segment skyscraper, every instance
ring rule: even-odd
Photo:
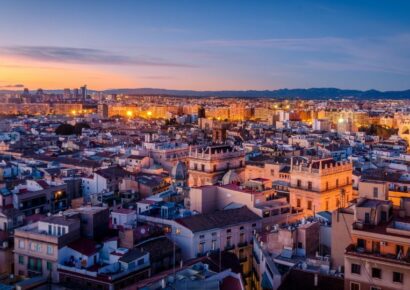
[[[85,85],[80,88],[81,92],[81,98],[84,102],[87,96],[87,86]]]

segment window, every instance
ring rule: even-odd
[[[309,200],[307,203],[307,208],[308,210],[312,210],[312,201]]]
[[[49,223],[48,228],[48,234],[51,235],[52,235],[52,227]]]
[[[352,282],[351,282],[350,286],[350,290],[360,290],[360,284]]]
[[[47,270],[51,271],[52,269],[52,263],[48,261],[47,262]]]
[[[214,172],[217,171],[217,166],[215,165],[213,165],[213,170]]]
[[[206,236],[203,235],[200,235],[199,238],[202,239]]]
[[[329,188],[329,182],[326,182],[326,190],[330,189]]]
[[[373,196],[374,198],[378,198],[378,189],[379,188],[375,187],[373,189]]]
[[[227,229],[226,231],[227,233],[231,233],[231,229]]]
[[[365,249],[366,247],[366,240],[362,239],[358,239],[357,242],[357,247],[360,248]]]
[[[30,249],[33,251],[38,252],[42,251],[41,250],[41,245],[37,243],[31,243]]]
[[[397,272],[393,272],[393,282],[398,283],[403,283],[403,273]]]
[[[297,182],[297,187],[301,187],[301,180],[298,179]]]
[[[301,206],[301,199],[297,199],[297,207],[300,208]]]
[[[200,242],[198,245],[198,254],[202,254],[204,251],[204,242]]]
[[[381,279],[381,269],[379,268],[372,268],[372,277],[375,278]]]
[[[311,190],[312,190],[312,183],[310,180],[308,183],[308,189]]]
[[[371,285],[370,290],[381,290],[381,288],[380,287],[372,286]]]
[[[19,255],[19,259],[18,260],[19,264],[24,265],[24,256]]]
[[[360,275],[361,273],[361,266],[357,264],[353,264],[352,262],[351,267],[351,273],[358,274]]]
[[[399,245],[396,245],[396,255],[399,256],[397,255],[402,255],[404,254],[404,250],[403,246]]]
[[[47,245],[47,253],[48,255],[52,255],[53,253],[53,246],[49,245]]]
[[[298,242],[297,246],[299,249],[303,249],[303,243],[302,242]]]
[[[205,171],[205,165],[203,164],[201,164],[201,171]]]
[[[346,184],[349,184],[350,180],[350,178],[348,177],[346,177]]]
[[[240,233],[239,243],[245,243],[245,235],[242,231],[242,233]]]
[[[226,240],[226,246],[229,247],[232,245],[232,240],[231,242],[232,238],[231,236],[228,236]]]
[[[24,249],[25,245],[24,240],[19,240],[18,246],[20,249]]]
[[[336,187],[340,186],[339,185],[339,179],[336,179]]]
[[[212,250],[216,250],[216,243],[217,241],[216,240],[212,240],[211,250],[212,248]]]
[[[378,241],[372,241],[372,249],[373,253],[380,254],[380,242]]]

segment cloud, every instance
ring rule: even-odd
[[[42,61],[64,63],[65,63],[108,65],[155,66],[172,67],[194,67],[194,65],[182,63],[171,62],[161,58],[146,56],[131,57],[131,56],[117,54],[107,51],[98,49],[66,47],[42,46],[14,46],[10,47],[4,47],[0,48],[0,53],[17,56],[30,59]]]
[[[10,84],[12,85],[8,85],[0,86],[0,88],[22,88],[26,87],[22,84]]]
[[[216,47],[240,47],[263,48],[276,48],[298,50],[316,50],[324,46],[340,45],[346,42],[346,40],[342,38],[332,37],[323,37],[319,38],[278,38],[256,39],[232,40],[209,40],[200,42],[199,44],[211,46]]]
[[[211,40],[200,42],[200,45],[206,46],[212,49],[223,49],[240,48],[247,49],[252,52],[255,49],[268,49],[271,55],[275,55],[275,52],[291,52],[292,54],[288,62],[297,63],[300,67],[307,68],[336,71],[360,71],[379,72],[407,75],[410,73],[410,34],[399,35],[369,38],[364,37],[360,38],[327,37],[299,38],[277,38],[255,39],[231,40]]]

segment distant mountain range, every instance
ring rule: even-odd
[[[147,95],[164,95],[177,96],[208,97],[212,96],[219,97],[239,97],[244,98],[248,97],[253,98],[282,98],[305,99],[326,99],[333,98],[337,99],[344,98],[367,99],[403,99],[410,98],[410,90],[400,91],[385,91],[369,90],[365,91],[355,90],[347,90],[335,88],[320,88],[298,89],[259,90],[252,90],[236,91],[232,90],[226,91],[205,91],[183,90],[173,90],[150,88],[137,88],[135,89],[117,89],[105,90],[104,93],[111,94]]]
[[[398,91],[388,91],[368,90],[364,91],[358,90],[349,90],[334,88],[320,88],[298,89],[259,90],[239,90],[205,91],[183,90],[173,90],[153,88],[128,88],[126,89],[112,89],[103,91],[103,93],[110,94],[146,95],[160,95],[177,96],[200,97],[212,97],[210,96],[220,97],[260,98],[297,99],[334,99],[349,98],[366,100],[367,99],[410,99],[410,90]],[[45,90],[46,92],[55,93],[62,93],[62,90]],[[13,92],[8,90],[0,90],[0,93],[9,92]],[[99,92],[94,90],[89,90],[89,92]]]

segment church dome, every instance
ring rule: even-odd
[[[230,170],[223,176],[222,180],[222,184],[225,185],[237,182],[240,182],[240,179],[238,175],[235,171],[231,170]]]
[[[178,161],[175,166],[174,165],[171,171],[171,177],[176,180],[186,180],[187,178],[187,169],[185,163]]]

